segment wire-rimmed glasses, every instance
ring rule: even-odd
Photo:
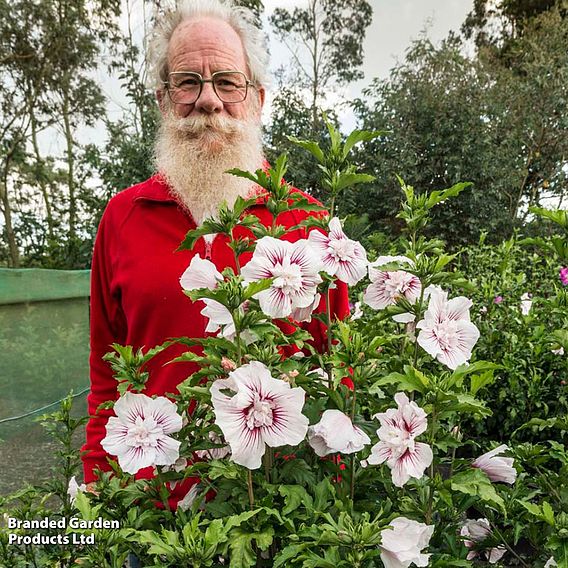
[[[168,74],[168,80],[164,82],[170,98],[173,103],[180,104],[193,104],[198,100],[202,92],[204,83],[211,83],[218,98],[224,103],[239,103],[246,99],[249,85],[255,87],[255,85],[241,71],[220,71],[213,73],[210,79],[205,79],[198,73],[194,72],[176,71]]]

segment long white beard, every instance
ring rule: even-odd
[[[225,201],[231,208],[238,196],[247,197],[253,189],[253,184],[249,180],[225,173],[229,169],[236,168],[249,171],[254,171],[262,167],[264,160],[262,149],[261,127],[260,122],[253,115],[246,121],[214,115],[180,118],[175,116],[169,109],[158,131],[155,146],[155,164],[158,170],[165,178],[172,193],[189,212],[199,227],[207,217],[216,217],[220,205]]]

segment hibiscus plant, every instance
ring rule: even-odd
[[[527,447],[468,438],[467,423],[479,423],[491,414],[481,395],[499,378],[500,364],[475,358],[475,347],[481,335],[472,317],[468,283],[452,265],[456,255],[447,254],[441,241],[424,236],[432,210],[466,190],[468,183],[425,195],[400,180],[402,204],[399,216],[406,228],[398,250],[369,251],[346,235],[339,219],[285,183],[286,161],[281,157],[271,169],[254,172],[233,171],[257,184],[273,220],[265,226],[249,210],[254,200],[241,199],[187,235],[181,247],[190,249],[198,239],[211,234],[226,234],[235,259],[234,267],[220,271],[210,260],[195,256],[179,281],[189,301],[201,303],[208,337],[171,340],[146,352],[118,345],[108,359],[120,384],[120,399],[107,405],[115,410],[102,445],[111,457],[112,472],[102,472],[94,493],[75,484],[71,488],[75,513],[86,519],[101,517],[120,520],[118,531],[99,530],[97,544],[83,546],[79,561],[82,566],[118,566],[130,550],[147,566],[230,566],[404,568],[411,566],[568,566],[567,483],[549,489],[528,480],[525,468],[534,466],[539,457]],[[347,160],[352,146],[380,134],[356,132],[344,142],[330,124],[330,154],[308,141],[297,141],[318,159],[334,208],[339,192],[364,180]],[[171,363],[191,360],[199,368],[167,396],[150,397],[143,392],[148,376],[144,365],[175,340],[188,349]],[[359,300],[350,315],[338,319],[331,308],[334,289],[347,283]],[[279,215],[292,209],[311,213],[289,230],[279,224]],[[568,472],[568,452],[558,443],[555,451],[561,472]],[[185,484],[189,488],[174,509],[169,493]],[[288,231],[304,231],[304,239],[286,240]],[[154,475],[138,480],[136,474],[149,466]],[[325,329],[323,340],[315,341],[313,329]]]

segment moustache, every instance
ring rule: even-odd
[[[178,117],[170,117],[169,123],[180,133],[193,136],[200,136],[206,133],[225,135],[233,135],[242,132],[246,126],[245,122],[231,117],[211,115],[200,116],[180,118]]]

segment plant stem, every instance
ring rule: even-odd
[[[528,564],[526,564],[523,560],[508,543],[507,543],[502,534],[496,526],[495,527],[494,525],[493,530],[501,540],[503,544],[512,555],[520,562],[522,566],[526,568],[530,568]]]
[[[237,253],[235,249],[233,249],[234,256],[235,260],[236,272],[238,276],[241,272],[241,271],[238,254]],[[233,233],[233,227],[230,232],[231,245],[235,242],[235,241]]]
[[[249,499],[250,509],[253,510],[254,508],[254,494],[252,480],[252,471],[248,469],[247,480],[248,493]]]
[[[267,447],[266,452],[263,459],[265,471],[265,478],[268,483],[272,482],[271,478],[271,474],[273,463],[273,459],[274,451],[272,447]]]
[[[332,351],[331,319],[331,301],[330,288],[328,288],[326,294],[326,304],[327,326],[326,334],[327,336],[327,354],[330,355]],[[328,386],[330,390],[333,388],[333,381],[332,366],[329,362],[327,366],[328,380]]]
[[[166,488],[166,485],[162,478],[161,472],[158,470],[156,478],[157,479],[158,487],[158,492],[166,510],[171,512],[171,509],[169,503],[168,497],[164,494],[163,493],[161,489],[162,487]]]
[[[420,320],[421,312],[422,308],[422,304],[424,297],[424,287],[425,286],[421,285],[421,291],[420,298],[418,304],[419,307],[414,320],[416,325]],[[413,362],[413,367],[416,367],[418,356],[418,346],[419,348],[417,337],[415,332],[415,341],[414,339],[415,346]]]
[[[431,521],[433,509],[434,490],[434,459],[432,459],[429,470],[430,480],[428,502],[428,506],[427,510],[426,519],[428,525]],[[436,414],[436,408],[437,396],[433,404],[433,408],[431,424],[431,431],[429,439],[430,445],[433,452],[435,438]]]

